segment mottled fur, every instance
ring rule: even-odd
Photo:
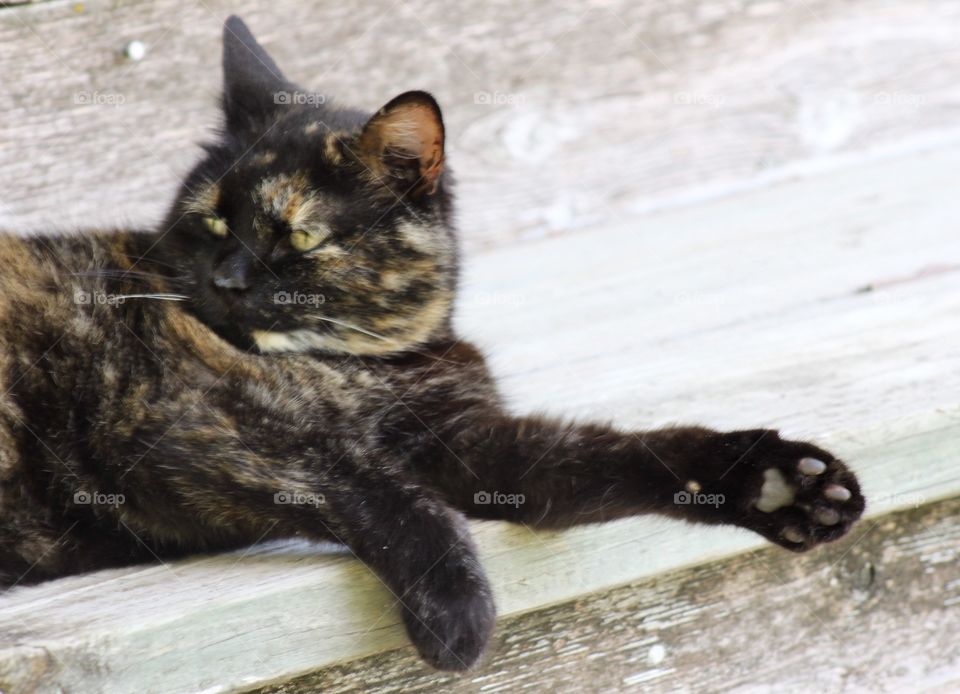
[[[278,105],[272,94],[297,91],[236,17],[225,30],[225,127],[183,186],[161,230],[25,238],[0,236],[0,569],[0,581],[12,586],[99,568],[292,536],[343,542],[401,598],[407,630],[420,652],[435,668],[464,669],[479,657],[495,622],[492,597],[464,522],[464,515],[558,528],[651,512],[702,522],[740,525],[798,552],[842,536],[865,507],[853,474],[826,451],[763,431],[721,433],[693,427],[638,433],[508,414],[479,352],[454,334],[449,319],[458,274],[449,177],[443,166],[443,126],[434,99],[421,92],[403,94],[373,116],[329,105]],[[686,491],[724,496],[721,504],[677,504],[674,496]],[[778,470],[778,501],[756,507],[770,469]]]

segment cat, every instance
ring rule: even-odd
[[[433,97],[422,91],[403,92],[372,115],[314,98],[289,81],[239,18],[231,16],[223,26],[223,127],[180,188],[164,223],[156,230],[92,231],[75,235],[0,235],[0,584],[11,587],[76,573],[295,536],[345,544],[399,598],[406,630],[421,656],[435,669],[463,670],[478,662],[496,621],[492,594],[469,534],[466,517],[506,520],[540,528],[561,528],[648,513],[746,528],[789,550],[804,551],[844,536],[866,506],[855,475],[838,458],[812,443],[784,440],[773,430],[722,432],[688,426],[641,432],[508,413],[480,351],[454,333],[451,322],[459,262],[442,113]]]

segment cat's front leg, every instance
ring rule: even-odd
[[[344,544],[376,574],[400,607],[407,633],[423,659],[439,670],[466,671],[482,655],[496,622],[492,593],[463,516],[419,486],[389,474],[385,461],[381,471],[363,470],[363,461],[358,461],[346,475],[329,475],[293,469],[287,464],[251,455],[244,466],[219,466],[219,471],[231,477],[205,478],[205,470],[196,470],[184,511],[214,526],[225,519],[240,518],[256,526],[272,529],[272,537],[297,535],[317,540],[333,540]],[[337,468],[348,468],[346,460],[338,460]],[[256,471],[255,465],[267,466]]]
[[[429,467],[421,465],[422,472],[450,501],[472,516],[509,520],[533,526],[558,528],[648,513],[656,513],[707,524],[730,524],[748,528],[789,549],[799,552],[844,535],[861,515],[865,505],[855,475],[831,453],[809,443],[784,440],[773,430],[757,430],[725,433],[697,427],[680,427],[631,434],[603,425],[566,423],[542,417],[511,417],[500,414],[474,420],[470,426],[445,439],[443,450],[438,450]]]
[[[422,657],[432,666],[442,670],[461,671],[473,666],[485,648],[495,624],[495,610],[491,590],[479,561],[466,521],[459,513],[412,485],[386,484],[380,481],[356,497],[356,503],[343,505],[338,511],[341,538],[358,557],[378,574],[401,606],[403,619],[408,635]]]
[[[416,484],[391,474],[387,456],[379,452],[380,469],[371,469],[366,460],[335,459],[334,465],[274,460],[245,447],[229,449],[233,442],[225,440],[223,446],[206,458],[204,465],[178,471],[175,481],[180,498],[175,512],[178,517],[195,519],[195,528],[212,529],[213,537],[242,528],[251,542],[269,538],[296,536],[342,543],[374,572],[399,605],[408,634],[422,657],[436,669],[459,671],[471,667],[483,653],[495,624],[495,609],[491,591],[463,516]],[[191,480],[188,486],[179,488],[181,477]]]

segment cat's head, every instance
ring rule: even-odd
[[[224,125],[219,140],[205,147],[206,156],[186,178],[150,255],[165,264],[170,274],[177,274],[197,316],[224,337],[242,347],[256,346],[262,352],[315,350],[362,355],[381,355],[412,349],[447,334],[456,280],[456,246],[452,231],[449,174],[444,171],[444,128],[437,102],[426,92],[408,92],[396,97],[373,115],[334,106],[323,96],[306,92],[288,80],[238,17],[230,17],[224,27]]]

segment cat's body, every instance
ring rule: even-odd
[[[161,231],[39,238],[0,237],[0,563],[0,582],[10,585],[190,552],[224,549],[275,537],[299,536],[344,543],[379,575],[402,602],[408,631],[423,656],[436,667],[459,670],[476,661],[493,627],[492,599],[462,514],[556,528],[653,511],[698,522],[739,524],[795,551],[843,536],[865,507],[853,474],[830,454],[810,444],[784,441],[771,431],[720,433],[695,427],[636,433],[508,414],[479,352],[454,334],[450,323],[457,264],[439,109],[425,93],[405,93],[372,117],[327,107],[279,108],[256,91],[294,88],[235,18],[225,32],[227,131],[186,183]],[[720,504],[685,503],[678,493],[724,499]]]

